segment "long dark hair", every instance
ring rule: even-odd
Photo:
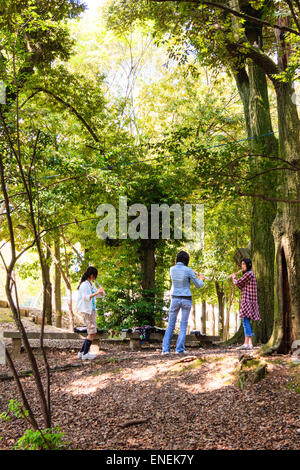
[[[243,258],[241,262],[244,262],[246,264],[247,270],[248,271],[250,271],[252,268],[252,263],[251,259],[247,258]]]
[[[184,251],[180,251],[177,255],[176,262],[181,262],[186,266],[188,266],[189,260],[189,255],[188,253]]]
[[[78,286],[78,290],[82,282],[86,281],[91,275],[94,275],[97,279],[98,271],[95,267],[89,266],[85,272],[82,276],[81,280]]]

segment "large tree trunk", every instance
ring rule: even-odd
[[[56,327],[61,328],[62,326],[62,313],[61,290],[61,271],[58,266],[56,262],[55,265],[55,274],[54,293],[55,301],[56,323]],[[60,262],[60,238],[58,237],[56,238],[55,239],[55,257],[59,264]]]
[[[255,343],[266,343],[272,334],[274,310],[274,272],[273,268],[274,264],[275,249],[274,240],[271,228],[276,214],[276,203],[265,201],[253,197],[252,203],[251,226],[251,253],[253,268],[257,278],[258,300],[262,321],[254,323]],[[266,76],[265,72],[255,63],[250,62],[248,66],[248,75],[245,69],[241,69],[236,75],[237,86],[243,103],[247,132],[249,138],[260,136],[264,137],[249,140],[252,153],[276,157],[278,149],[277,141],[272,132],[272,126]],[[254,192],[267,193],[276,184],[275,171],[272,177],[269,172],[256,179]],[[262,28],[256,24],[247,22],[245,32],[250,43],[262,45]],[[252,169],[256,174],[274,166],[272,160],[266,158],[254,157],[252,161]],[[249,4],[243,6],[247,9],[247,13],[260,18],[262,12],[251,8]]]
[[[251,228],[251,252],[253,267],[257,280],[258,300],[262,322],[254,322],[253,327],[255,343],[266,343],[269,339],[272,333],[274,312],[274,263],[275,249],[274,240],[271,228],[276,214],[276,204],[273,202],[263,201],[257,198],[253,198],[252,203]],[[249,64],[250,100],[249,108],[250,112],[250,123],[252,136],[256,136],[272,132],[272,128],[266,78],[265,73],[255,64]],[[271,156],[277,155],[277,142],[274,135],[269,135],[256,139],[251,139],[251,146],[253,153]],[[275,172],[258,177],[255,182],[255,191],[266,193],[274,187],[276,183]],[[274,166],[272,160],[257,157],[253,162],[255,172],[263,171]]]
[[[156,240],[148,239],[141,239],[140,251],[141,269],[141,281],[142,295],[143,299],[146,303],[145,309],[141,310],[138,315],[138,320],[144,324],[153,325],[155,324],[155,265],[156,267],[155,254]]]
[[[272,225],[275,244],[275,251],[276,255],[275,272],[276,279],[274,291],[275,295],[274,326],[270,344],[276,347],[278,351],[284,353],[289,351],[293,338],[300,338],[300,224],[300,204],[280,201],[277,206],[276,217]],[[293,90],[290,82],[280,81],[276,76],[280,71],[285,71],[289,63],[290,49],[290,40],[286,41],[286,33],[276,28],[275,33],[277,43],[278,67],[270,57],[266,58],[261,50],[258,55],[254,49],[249,54],[258,67],[268,74],[273,83],[276,92],[279,136],[279,157],[288,162],[295,169],[300,167],[300,126],[297,108],[292,100]],[[286,171],[282,172],[280,194],[283,199],[300,199],[300,176],[299,171]],[[289,25],[290,17],[281,14],[277,21],[283,25]]]
[[[276,259],[275,270],[276,280],[275,289],[276,303],[273,334],[270,342],[270,346],[277,346],[278,353],[289,353],[293,339],[300,339],[300,203],[278,203],[277,215],[273,225],[273,231],[276,249]],[[275,87],[277,96],[280,152],[280,157],[284,158],[292,164],[300,168],[300,124],[296,106],[292,101],[292,86],[288,83],[277,83]],[[286,198],[293,199],[300,199],[300,172],[287,171],[283,176],[281,191]]]

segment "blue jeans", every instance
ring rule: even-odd
[[[249,318],[243,318],[242,321],[244,329],[245,335],[245,337],[250,337],[254,336],[254,334],[251,327],[250,320]]]
[[[189,315],[191,310],[192,304],[192,300],[176,298],[172,298],[170,308],[168,325],[163,339],[162,348],[163,352],[170,352],[170,345],[174,330],[178,313],[181,308],[181,316],[180,329],[176,345],[176,352],[180,353],[185,350],[185,341]]]

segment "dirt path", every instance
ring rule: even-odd
[[[293,387],[293,379],[296,369],[298,374],[300,366],[293,367],[288,356],[273,357],[268,360],[268,375],[260,382],[241,391],[236,384],[235,370],[238,363],[238,353],[232,349],[191,350],[194,361],[178,363],[179,357],[175,355],[161,356],[158,350],[150,349],[135,353],[114,350],[100,353],[96,363],[90,363],[52,375],[53,424],[60,425],[73,449],[165,449],[169,450],[192,449],[300,449],[299,395]],[[0,449],[10,449],[25,429],[20,420],[14,419],[8,423],[0,423]],[[81,364],[75,355],[75,351],[58,351],[53,349],[48,352],[50,365]],[[0,412],[6,411],[8,400],[13,397],[17,398],[13,381],[0,381]],[[34,385],[31,376],[22,379],[27,391],[34,397]],[[139,424],[130,424],[130,420],[148,420]],[[27,365],[20,362],[21,369]]]

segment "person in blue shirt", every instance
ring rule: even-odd
[[[162,348],[162,354],[170,354],[170,345],[179,311],[181,308],[181,316],[180,329],[176,345],[175,354],[185,354],[185,342],[188,320],[192,305],[192,296],[190,288],[190,280],[198,288],[202,287],[205,276],[202,274],[196,275],[192,269],[188,267],[189,259],[189,254],[181,250],[177,255],[176,261],[176,265],[170,268],[170,275],[172,282],[171,294],[172,298],[169,313],[169,319],[167,328],[163,339]]]

